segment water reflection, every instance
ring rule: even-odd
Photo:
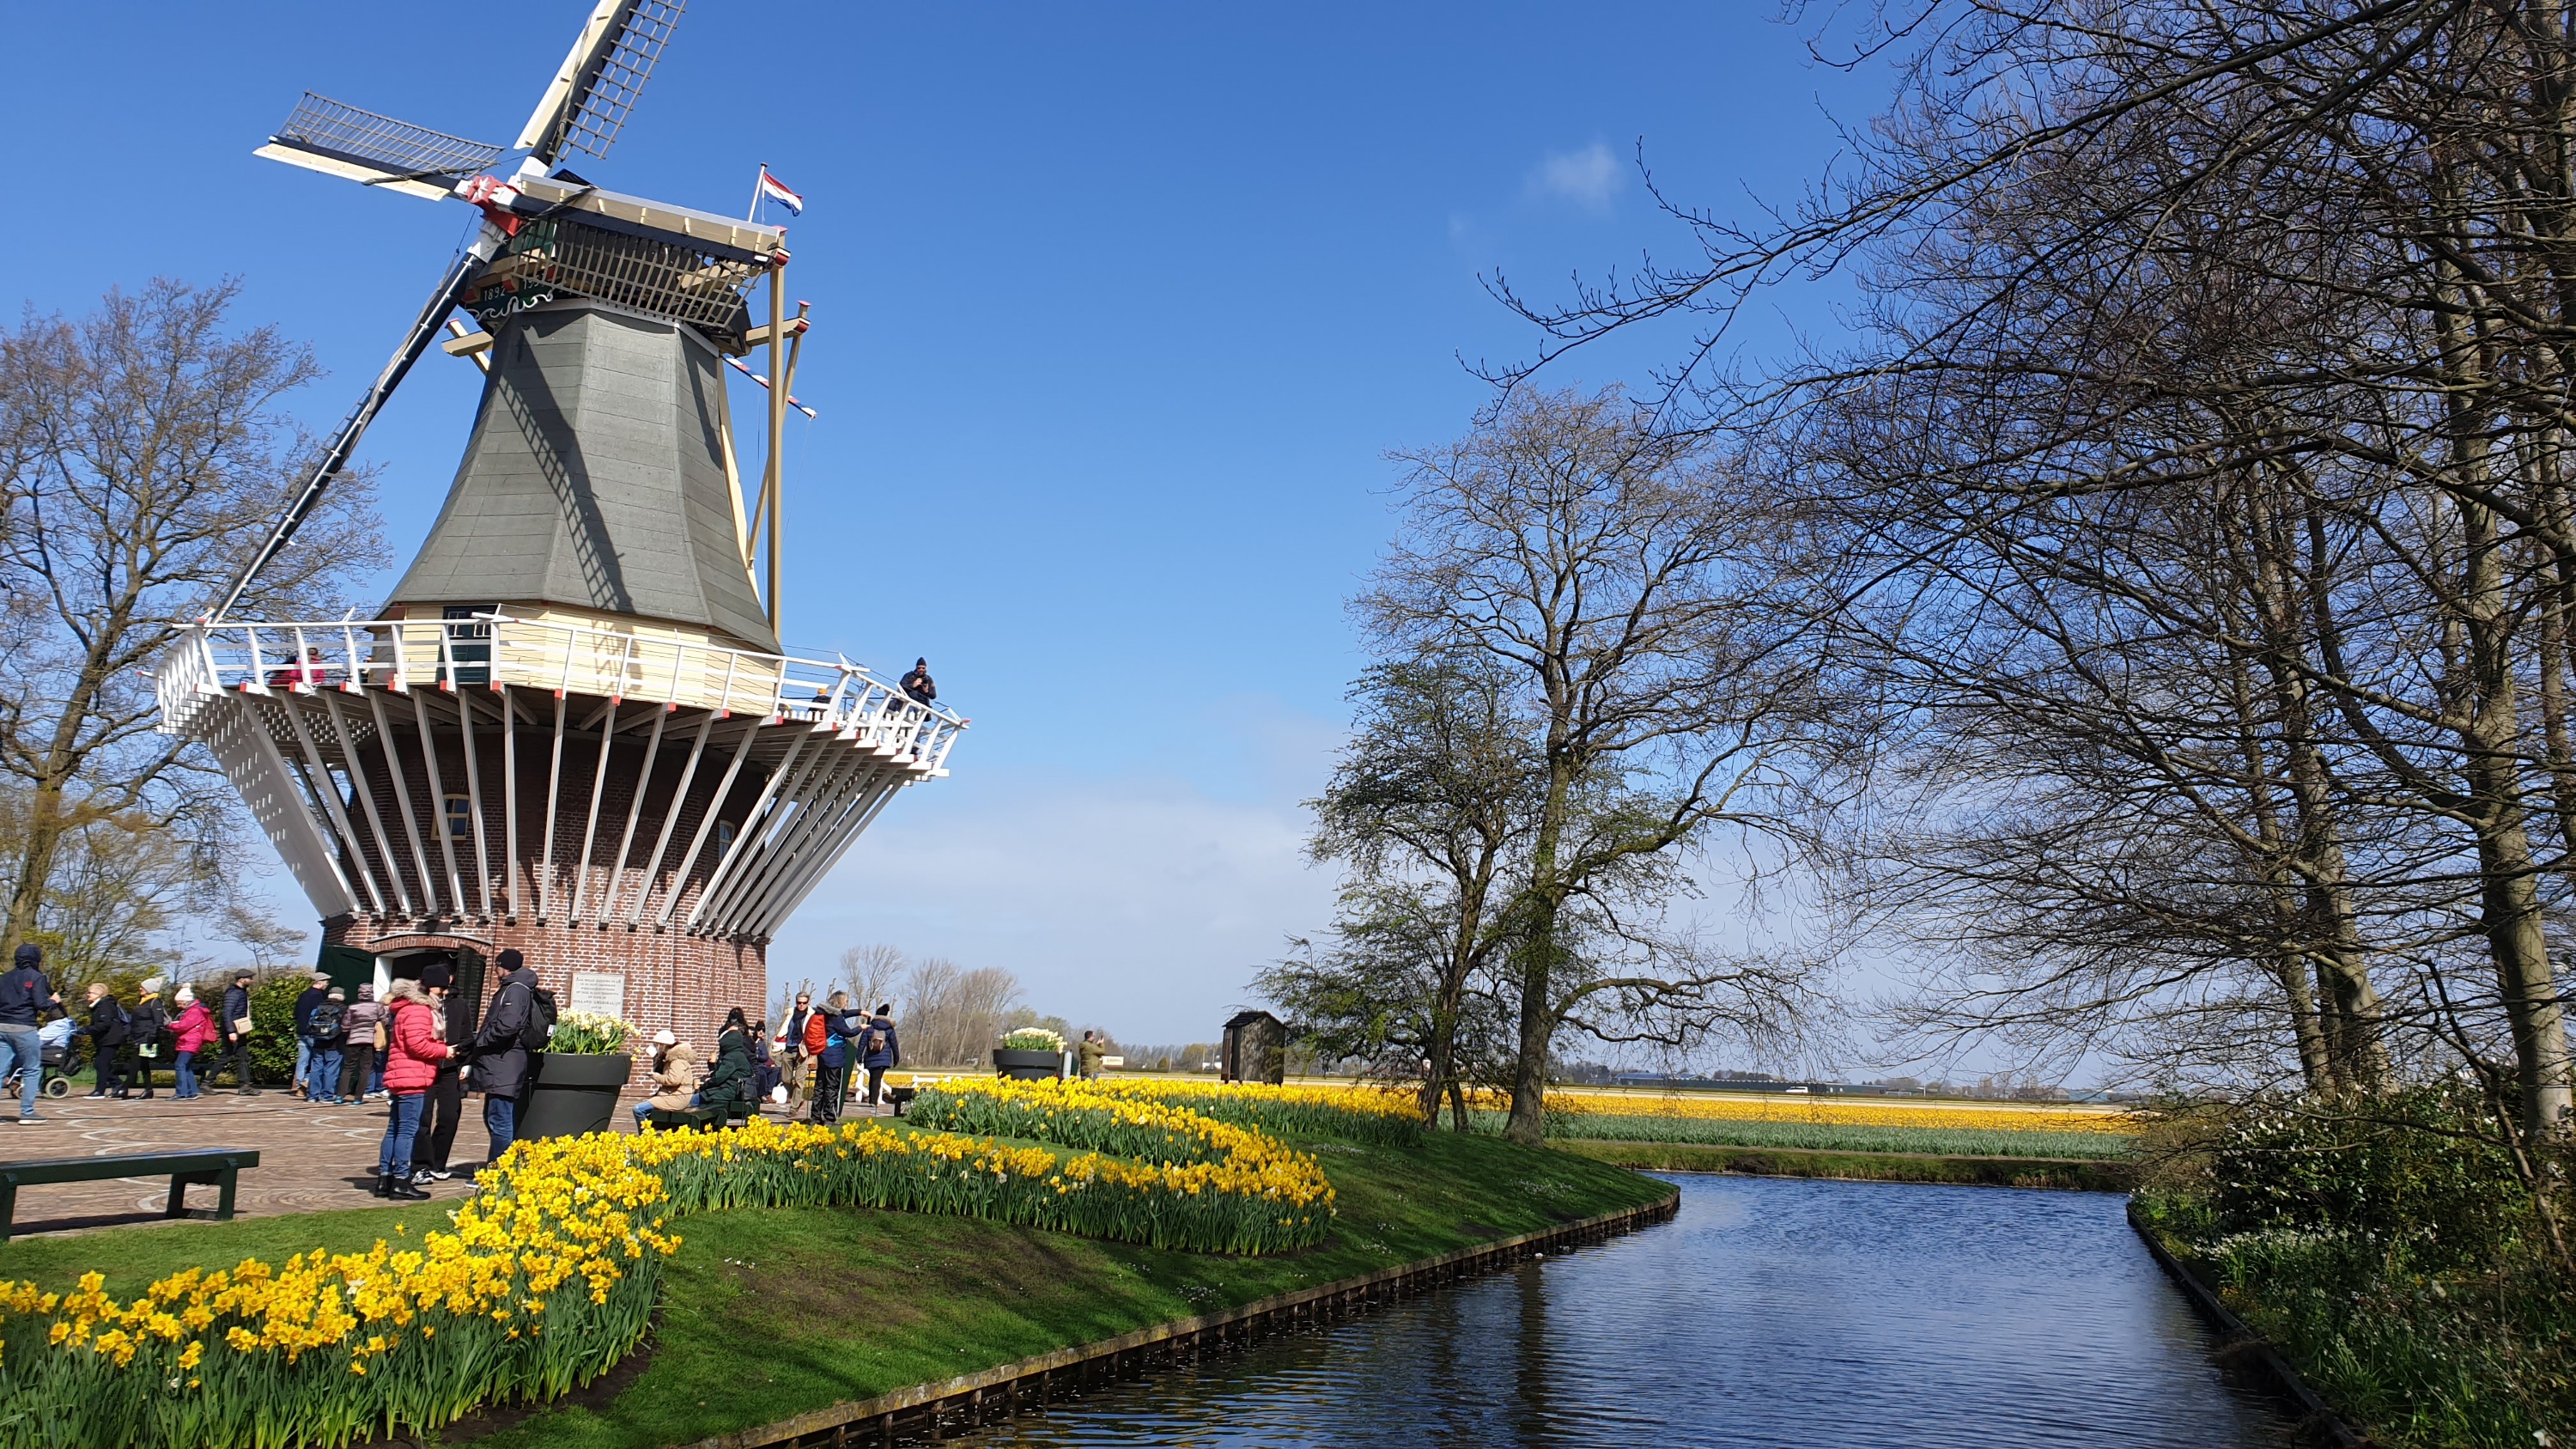
[[[2220,1380],[2206,1333],[2127,1228],[2120,1200],[2109,1195],[1686,1176],[1678,1221],[1207,1364],[1097,1391],[952,1442],[996,1446],[1584,1446],[1626,1442],[1671,1446],[2170,1446],[2174,1449],[2270,1449],[2290,1441],[2271,1408]]]

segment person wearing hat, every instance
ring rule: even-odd
[[[474,1036],[467,1050],[475,1072],[474,1087],[485,1095],[484,1119],[490,1144],[489,1161],[496,1162],[515,1139],[519,1100],[526,1087],[532,1057],[523,1039],[539,1020],[538,1001],[541,991],[537,973],[517,948],[499,951],[494,965],[504,974],[481,1028]]]
[[[138,1087],[141,1098],[150,1099],[155,1096],[155,1078],[161,1053],[161,1039],[167,1026],[167,1015],[160,996],[165,984],[163,977],[152,977],[140,982],[136,1004],[128,1015],[127,1044],[131,1066],[125,1076],[130,1085]]]
[[[232,985],[224,992],[217,1022],[220,1039],[231,1051],[239,1096],[257,1094],[259,1090],[253,1083],[249,1060],[250,1038],[253,1030],[251,988],[256,975],[249,967],[237,969]]]
[[[306,1099],[325,1094],[314,1091],[310,1071],[316,1045],[311,1023],[313,1014],[328,998],[330,983],[325,972],[311,972],[310,985],[297,997],[293,1011],[294,1030],[298,1042],[292,1094]]]
[[[650,1076],[656,1093],[635,1105],[634,1112],[640,1129],[652,1111],[686,1111],[696,1106],[698,1058],[692,1045],[678,1039],[669,1028],[656,1032],[653,1040],[656,1050],[650,1069]]]
[[[814,1011],[810,991],[800,990],[795,996],[792,1010],[786,1015],[781,1037],[783,1045],[783,1079],[788,1089],[786,1105],[793,1110],[805,1096],[809,1071],[809,1056],[806,1046],[807,1025]]]
[[[415,1155],[416,1179],[445,1180],[451,1177],[450,1156],[462,1115],[463,1088],[460,1056],[452,1055],[441,1060],[427,1096],[422,1142]],[[420,981],[425,994],[436,1009],[439,1040],[448,1043],[469,1042],[473,1035],[473,1004],[454,991],[455,968],[446,961],[434,961],[423,969]]]
[[[39,1019],[46,1010],[59,1010],[63,1005],[41,969],[42,951],[35,944],[27,943],[17,946],[11,968],[0,976],[0,1077],[14,1067],[20,1078],[21,1107],[16,1121],[31,1123],[38,1120],[35,1108],[43,1077]]]
[[[900,679],[899,686],[908,697],[917,702],[925,705],[935,702],[937,698],[937,690],[926,665],[926,657],[918,658],[914,667]]]
[[[182,1100],[194,1099],[200,1095],[200,1087],[193,1068],[197,1054],[216,1038],[214,1012],[198,998],[191,986],[181,985],[174,1000],[179,1013],[173,1025],[174,1049],[175,1098]]]

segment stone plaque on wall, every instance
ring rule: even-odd
[[[620,1018],[624,1017],[623,1000],[625,979],[622,973],[587,971],[576,971],[572,974],[569,1011],[595,1013]]]

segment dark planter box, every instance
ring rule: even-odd
[[[992,1055],[997,1076],[1018,1080],[1062,1079],[1063,1061],[1061,1054],[1047,1051],[1002,1049],[996,1048]]]
[[[620,1093],[631,1075],[632,1057],[626,1054],[611,1055],[540,1053],[532,1055],[534,1081],[523,1098],[515,1135],[531,1139],[573,1136],[610,1129]]]

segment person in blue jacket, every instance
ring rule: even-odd
[[[892,1018],[890,1002],[880,1002],[873,1015],[858,1033],[861,1062],[867,1073],[867,1105],[872,1108],[880,1106],[884,1074],[889,1068],[901,1065],[899,1043]]]

